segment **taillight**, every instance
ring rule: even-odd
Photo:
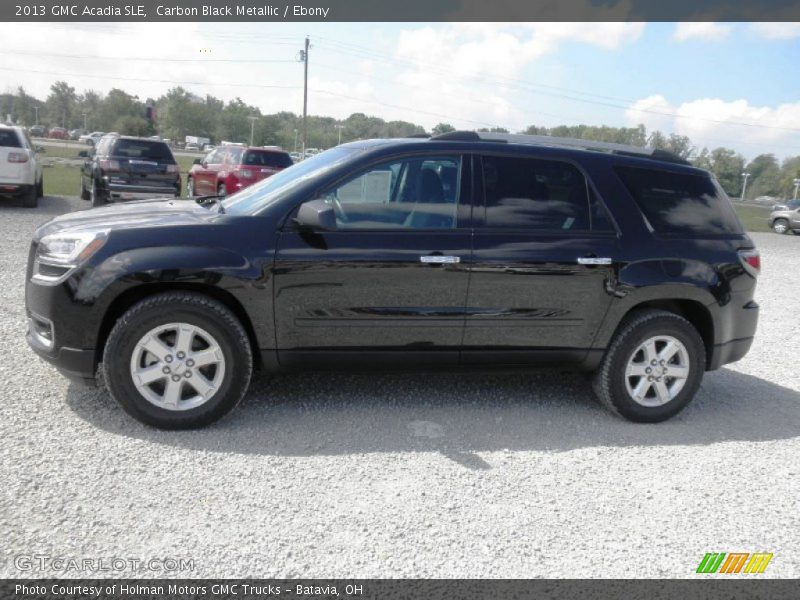
[[[754,249],[749,250],[739,250],[738,254],[742,263],[745,268],[751,275],[756,276],[759,274],[761,268],[760,255],[758,251]]]
[[[101,159],[99,162],[99,167],[105,171],[120,171],[120,165],[119,161],[115,160]]]
[[[179,173],[180,169],[179,170],[179,165],[175,164],[168,164],[166,170],[167,173]]]
[[[236,173],[240,178],[249,179],[253,177],[253,171],[249,169],[240,169],[236,171]]]
[[[26,153],[16,152],[9,152],[7,159],[9,163],[24,163],[28,162],[29,158]]]

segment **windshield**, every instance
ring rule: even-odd
[[[359,149],[336,147],[292,166],[270,177],[231,196],[223,202],[225,212],[233,214],[253,214],[305,184],[324,175],[337,166],[351,158]]]

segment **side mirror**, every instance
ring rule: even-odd
[[[81,158],[88,158],[89,154],[88,151],[84,150],[78,152],[78,157]]]
[[[202,165],[202,160],[199,158],[195,158],[192,163],[194,165]]]
[[[319,231],[333,231],[337,229],[336,216],[333,207],[322,199],[307,202],[301,205],[296,218],[292,221],[303,230]]]

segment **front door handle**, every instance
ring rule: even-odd
[[[604,257],[587,256],[577,258],[577,263],[583,265],[612,265],[612,258]]]
[[[438,255],[425,255],[420,257],[420,262],[427,264],[453,264],[460,263],[460,257],[456,256]]]

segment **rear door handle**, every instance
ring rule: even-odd
[[[424,256],[420,256],[420,262],[427,264],[453,264],[460,263],[460,257],[456,256],[436,255],[426,255]]]
[[[612,258],[606,257],[577,257],[577,263],[583,265],[612,265]]]

